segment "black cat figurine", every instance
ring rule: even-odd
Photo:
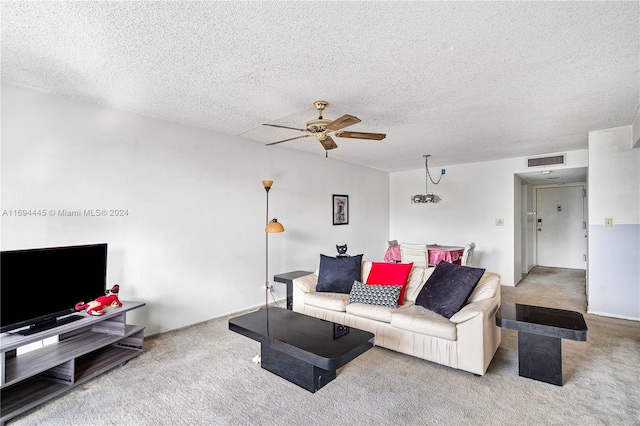
[[[347,244],[343,244],[345,245],[336,245],[336,247],[338,254],[337,256],[340,257],[349,257],[351,256],[347,254]]]

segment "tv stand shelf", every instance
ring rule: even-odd
[[[144,327],[126,324],[126,312],[144,306],[144,303],[123,301],[123,306],[108,308],[104,316],[91,316],[83,312],[83,318],[77,321],[27,336],[12,334],[0,334],[0,363],[1,367],[0,386],[0,407],[1,411],[0,424],[69,390],[95,377],[100,374],[126,362],[143,352]],[[17,348],[57,335],[60,341],[35,350],[16,356]]]

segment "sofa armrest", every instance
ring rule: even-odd
[[[450,322],[451,321],[457,324],[467,321],[486,311],[491,307],[493,303],[495,298],[486,299],[475,302],[470,303],[465,306],[459,311],[450,318]]]
[[[294,279],[293,282],[294,288],[298,289],[305,293],[314,292],[316,288],[318,280],[318,276],[314,273],[313,273]]]
[[[495,314],[500,305],[500,293],[498,292],[493,298],[470,303],[449,319],[462,322],[456,322],[457,336],[457,368],[480,375],[485,373],[501,341],[501,329],[496,325]]]
[[[307,275],[297,278],[293,280],[293,295],[292,293],[293,300],[292,307],[293,311],[304,313],[305,305],[305,294],[315,292],[318,279],[317,273],[312,273]]]

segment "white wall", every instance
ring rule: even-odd
[[[633,123],[632,124],[632,138],[631,142],[632,142],[634,148],[640,148],[640,113],[638,113]]]
[[[260,180],[275,180],[270,196],[270,215],[284,224],[286,233],[270,235],[270,281],[273,274],[299,269],[316,269],[320,252],[334,256],[336,244],[348,243],[350,254],[364,253],[366,259],[382,259],[389,233],[389,185],[387,173],[325,158],[322,152],[311,154],[279,147],[267,147],[255,142],[81,102],[26,88],[2,85],[2,210],[39,209],[56,212],[45,217],[1,216],[2,250],[108,242],[108,285],[121,284],[121,299],[147,302],[145,310],[131,313],[132,322],[147,326],[147,335],[166,331],[258,305],[264,302],[265,260],[265,193]],[[332,193],[350,195],[350,225],[332,226]],[[128,217],[62,217],[57,213],[61,210],[125,209]],[[274,284],[277,299],[285,297],[284,284]]]
[[[513,247],[514,259],[513,257],[514,266],[512,271],[513,277],[513,283],[516,284],[522,276],[522,271],[523,267],[522,262],[523,257],[522,254],[523,250],[526,246],[525,240],[523,237],[523,231],[526,227],[526,222],[523,221],[522,212],[525,208],[526,200],[523,196],[523,192],[526,196],[526,186],[523,186],[523,181],[520,177],[513,175],[513,201],[514,205],[513,224]]]
[[[451,245],[464,245],[472,241],[477,245],[474,255],[474,265],[502,275],[502,285],[515,285],[521,276],[521,245],[525,243],[520,237],[520,227],[525,225],[521,219],[521,182],[514,174],[530,171],[526,167],[526,157],[449,166],[437,164],[437,158],[430,161],[429,169],[432,175],[437,175],[441,168],[446,168],[446,173],[438,186],[429,183],[428,190],[442,196],[442,201],[436,204],[411,204],[410,199],[411,195],[425,192],[425,168],[391,173],[390,178],[390,238],[406,242],[421,242]],[[588,155],[586,150],[567,151],[566,164],[548,168],[553,169],[586,167]],[[495,219],[504,219],[504,226],[496,226]],[[518,254],[518,259],[514,259],[514,253]]]
[[[592,313],[623,318],[640,320],[640,149],[633,149],[633,125],[589,132],[589,170],[588,174],[589,186],[589,252],[588,275],[589,300],[588,311]],[[604,228],[604,218],[612,218],[613,227]]]

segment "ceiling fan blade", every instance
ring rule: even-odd
[[[330,136],[327,136],[325,139],[321,140],[320,141],[320,142],[326,151],[333,149],[334,149],[338,147],[337,145]]]
[[[303,131],[308,131],[305,129],[296,128],[285,126],[273,124],[263,124],[264,126],[268,126],[273,127],[282,128],[294,130]]]
[[[342,137],[351,138],[364,139],[377,140],[381,140],[385,138],[386,134],[379,133],[357,132],[343,131],[335,133],[335,136]]]
[[[341,117],[327,124],[325,127],[328,130],[339,130],[344,128],[361,122],[360,118],[346,114]]]
[[[267,146],[271,145],[275,145],[281,143],[293,140],[308,137],[313,135],[309,134],[308,135],[304,135],[287,139],[265,144]]]

